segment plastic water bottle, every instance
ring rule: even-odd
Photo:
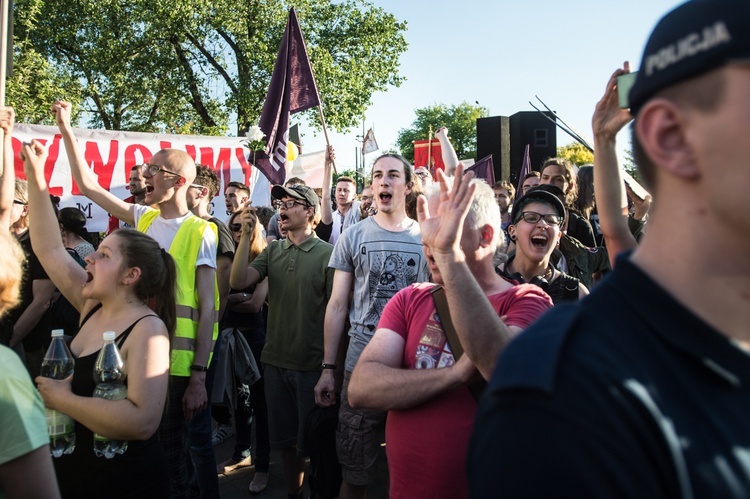
[[[124,364],[118,348],[114,341],[116,335],[114,331],[103,332],[104,345],[99,353],[94,369],[94,377],[97,384],[93,396],[113,401],[122,400],[127,397],[127,389],[124,382],[126,375],[124,371]],[[128,441],[110,439],[94,432],[94,452],[96,456],[111,459],[117,454],[123,454],[127,449]]]
[[[40,375],[48,378],[61,380],[67,378],[73,374],[75,360],[63,338],[64,330],[56,329],[51,332],[52,341],[42,362]],[[56,458],[73,452],[75,448],[75,424],[73,419],[66,415],[55,410],[45,408],[46,423],[50,439],[51,454]]]

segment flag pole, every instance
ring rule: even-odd
[[[6,72],[8,64],[7,58],[8,38],[9,9],[8,7],[12,0],[0,0],[0,13],[1,17],[0,22],[0,106],[5,106],[6,82]],[[4,131],[0,128],[0,157],[4,157],[5,152],[4,149],[5,140]],[[7,174],[2,167],[3,175]]]
[[[326,126],[323,112],[322,108],[322,104],[318,105],[319,114],[326,142],[327,147],[331,146],[330,145]],[[332,161],[333,170],[334,174],[338,175],[335,163],[335,161]]]
[[[8,7],[12,0],[0,0],[0,4],[2,12],[2,23],[0,27],[0,106],[5,106],[6,84],[6,75],[8,63],[7,59],[8,39],[7,41],[8,35],[9,11]]]

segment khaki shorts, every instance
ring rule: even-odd
[[[383,411],[353,409],[348,403],[348,387],[351,376],[351,371],[345,371],[341,395],[341,407],[339,413],[339,421],[336,436],[337,451],[342,470],[343,479],[350,484],[364,486],[375,482],[377,471],[376,463],[378,455],[381,451],[381,445],[384,441],[384,431],[387,412]]]

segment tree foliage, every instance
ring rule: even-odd
[[[588,164],[593,164],[594,157],[593,153],[584,146],[578,142],[574,142],[564,146],[557,147],[557,156],[566,159],[577,166]]]
[[[412,123],[410,127],[399,131],[396,143],[402,155],[408,160],[414,162],[414,149],[413,142],[417,140],[426,140],[429,136],[430,126],[433,133],[443,126],[448,128],[450,139],[459,159],[476,159],[476,119],[489,115],[487,109],[477,105],[472,105],[465,102],[458,105],[449,106],[439,104],[415,110],[416,118]]]
[[[284,0],[248,0],[241,2],[226,0],[75,0],[15,0],[16,40],[25,40],[49,67],[57,81],[75,82],[81,87],[80,100],[92,125],[110,129],[211,134],[226,134],[231,121],[236,121],[238,135],[258,121],[291,2]],[[404,81],[398,74],[400,55],[406,50],[405,23],[365,0],[299,0],[294,2],[322,98],[327,124],[341,132],[356,124],[370,103],[372,94]],[[26,97],[40,102],[49,96],[26,89]],[[307,112],[312,123],[317,122],[316,109]]]

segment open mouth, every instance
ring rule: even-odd
[[[88,271],[86,271],[87,276],[86,281],[86,283],[90,283],[93,279],[93,275]]]
[[[154,191],[154,187],[152,185],[148,185],[147,183],[146,188],[146,192],[148,193],[152,193]]]
[[[289,219],[288,215],[284,214],[280,214],[279,217],[279,221],[282,222],[287,222]]]
[[[542,248],[546,247],[549,240],[547,236],[543,235],[533,235],[530,240],[531,244],[535,247]]]
[[[388,202],[392,199],[392,195],[387,193],[382,193],[379,195],[379,199],[382,201],[387,203]]]

